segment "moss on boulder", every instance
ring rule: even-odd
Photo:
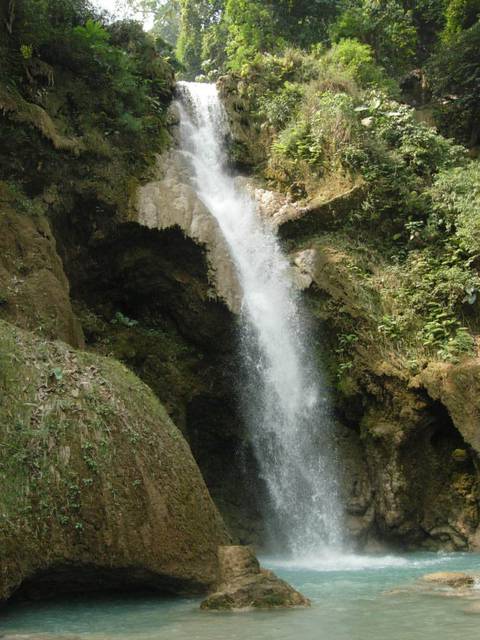
[[[63,340],[75,347],[83,346],[83,336],[81,327],[73,312],[69,295],[70,286],[64,271],[62,263],[56,249],[56,243],[48,220],[42,215],[27,215],[14,210],[7,204],[1,202],[2,191],[0,186],[0,317],[24,328],[35,330],[46,337]]]
[[[23,583],[39,580],[53,589],[61,583],[61,590],[102,586],[143,585],[174,592],[205,590],[215,582],[217,569],[217,547],[228,542],[223,522],[212,501],[187,444],[152,392],[121,364],[113,360],[76,351],[59,342],[47,342],[0,320],[0,474],[2,490],[0,496],[0,599],[6,599]]]

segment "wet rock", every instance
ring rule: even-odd
[[[460,572],[435,572],[437,573],[428,574],[422,577],[420,581],[427,583],[440,586],[446,586],[457,589],[470,588],[474,586],[475,582],[475,578],[468,574]]]
[[[273,572],[261,568],[251,548],[239,546],[221,546],[219,550],[219,584],[216,592],[210,595],[201,605],[202,610],[226,610],[267,609],[301,607],[310,606],[310,601],[284,581],[279,579]]]

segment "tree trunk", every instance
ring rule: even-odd
[[[7,30],[10,35],[12,34],[15,17],[16,0],[9,0],[8,10],[6,22],[5,22]]]

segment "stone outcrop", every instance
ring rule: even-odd
[[[125,364],[151,387],[189,443],[209,489],[229,528],[240,543],[260,543],[262,525],[259,507],[265,494],[243,423],[240,419],[236,386],[239,371],[236,318],[214,289],[206,246],[189,238],[177,225],[164,229],[148,228],[136,222],[119,221],[114,215],[97,216],[84,209],[56,224],[58,244],[70,282],[74,306],[82,323],[88,348],[104,355],[111,355]]]
[[[0,482],[0,600],[7,598],[20,588],[23,593],[48,595],[57,591],[150,587],[172,593],[205,591],[217,581],[217,547],[229,541],[223,522],[210,496],[187,444],[150,389],[118,362],[72,349],[59,342],[49,343],[0,320]]]
[[[480,358],[474,358],[455,365],[444,363],[431,363],[418,378],[416,382],[426,388],[432,398],[441,402],[448,410],[456,426],[467,443],[480,455]]]
[[[84,341],[81,326],[73,312],[69,294],[69,284],[56,248],[56,243],[48,220],[40,215],[31,216],[13,211],[9,206],[0,206],[0,318],[9,321],[27,329],[33,329],[49,338],[59,338],[75,347],[83,347]]]
[[[271,572],[261,568],[253,552],[249,547],[231,546],[224,546],[219,548],[219,581],[215,591],[202,603],[201,608],[210,611],[287,608],[309,606],[309,600]]]
[[[480,372],[476,358],[458,364],[432,363],[414,378],[400,362],[388,361],[372,336],[378,331],[365,300],[361,279],[351,276],[351,259],[346,248],[336,245],[332,238],[315,235],[299,241],[300,236],[286,234],[295,279],[316,322],[314,334],[318,337],[318,349],[326,363],[336,365],[340,311],[351,330],[354,344],[338,354],[348,360],[349,373],[332,392],[339,417],[344,424],[337,437],[340,464],[346,509],[346,528],[360,547],[381,541],[407,548],[479,549],[480,529],[478,463],[478,397]]]
[[[137,221],[148,228],[162,230],[177,226],[190,238],[206,248],[211,280],[217,295],[226,302],[230,309],[235,312],[239,311],[240,297],[238,280],[223,236],[217,222],[196,194],[189,182],[189,172],[183,157],[179,152],[173,150],[157,159],[154,179],[139,188],[136,199]]]

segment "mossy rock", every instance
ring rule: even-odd
[[[217,546],[228,540],[223,522],[212,501],[186,442],[150,389],[119,363],[113,360],[73,350],[62,343],[45,341],[0,320],[0,473],[2,490],[0,494],[0,599],[8,598],[22,583],[31,584],[38,580],[52,588],[88,590],[98,583],[115,588],[127,585],[149,586],[174,592],[205,590],[215,581],[217,566]]]

